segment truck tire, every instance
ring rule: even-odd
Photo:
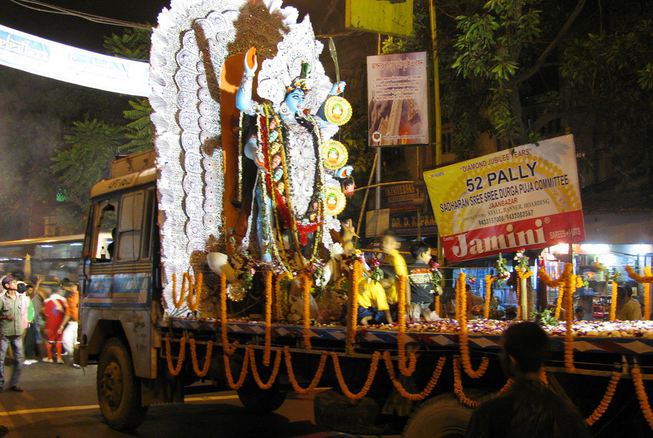
[[[319,426],[339,432],[358,435],[382,435],[399,433],[401,428],[390,422],[381,421],[382,405],[375,399],[368,397],[353,401],[337,391],[330,390],[316,394],[314,402],[314,413],[315,423]]]
[[[280,390],[276,384],[268,390],[262,390],[252,381],[248,381],[236,392],[245,409],[250,413],[257,415],[264,415],[272,412],[278,409],[284,402],[286,398],[286,393]]]
[[[448,393],[437,396],[429,400],[420,406],[411,416],[407,423],[402,435],[403,438],[451,438],[464,436],[468,424],[472,414],[472,410],[461,405],[453,393]]]
[[[104,345],[101,353],[97,370],[97,393],[101,414],[108,425],[115,430],[127,430],[134,429],[141,424],[148,407],[141,406],[141,389],[139,380],[135,377],[129,350],[122,340],[115,338],[111,338]]]

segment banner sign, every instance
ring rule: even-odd
[[[429,132],[427,56],[426,52],[415,52],[386,55],[367,56],[368,89],[368,141],[371,146],[424,145],[429,144]]]
[[[346,0],[345,21],[345,26],[348,28],[383,34],[408,37],[412,37],[414,33],[413,16],[413,0]]]
[[[141,96],[149,96],[149,67],[148,63],[108,56],[62,44],[28,34],[0,25],[0,64],[38,75],[87,87],[128,95]]]
[[[502,252],[510,252],[522,249],[538,249],[564,242],[579,242],[584,240],[584,223],[578,179],[575,147],[572,134],[499,152],[425,172],[424,177],[447,259],[454,262],[485,257]]]

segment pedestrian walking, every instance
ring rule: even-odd
[[[17,289],[17,283],[13,276],[7,275],[2,279],[1,283],[5,291],[0,297],[0,391],[4,390],[5,377],[4,368],[7,351],[9,346],[11,346],[15,362],[14,369],[9,384],[9,390],[22,393],[23,389],[18,386],[24,360],[23,353],[22,332],[23,334],[22,313],[22,299],[18,296]]]

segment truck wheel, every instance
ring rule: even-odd
[[[286,393],[281,391],[276,384],[268,390],[262,390],[252,381],[247,381],[237,392],[239,399],[246,410],[250,413],[258,415],[262,415],[270,413],[278,409],[284,402],[286,398]]]
[[[141,394],[140,381],[135,377],[129,350],[119,338],[111,338],[104,345],[100,357],[97,372],[97,388],[98,400],[102,416],[110,427],[117,430],[127,430],[136,428],[140,425],[148,408],[141,406]]]
[[[464,436],[468,424],[472,414],[472,410],[461,405],[454,394],[448,393],[432,398],[420,406],[412,415],[408,421],[402,435],[403,438],[451,438]]]
[[[363,435],[378,435],[397,434],[402,428],[391,422],[384,422],[381,415],[382,405],[375,399],[368,397],[355,401],[349,399],[338,391],[331,390],[316,394],[314,402],[314,418],[317,425],[328,429],[350,434]]]

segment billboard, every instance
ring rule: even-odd
[[[368,85],[368,141],[371,146],[424,145],[429,144],[429,130],[427,56],[426,52],[413,52],[386,55],[368,56],[367,61]]]
[[[413,0],[346,0],[345,25],[347,28],[377,33],[408,37],[412,37],[414,33],[413,24]]]
[[[145,62],[134,61],[101,54],[66,45],[35,36],[0,25],[0,64],[38,75],[79,85],[122,94],[140,96],[148,96],[150,90],[149,81],[149,64]]]
[[[522,249],[538,249],[564,242],[579,242],[584,240],[584,224],[577,168],[575,147],[572,134],[499,152],[425,172],[424,178],[436,219],[446,258],[453,262],[484,257],[502,252],[510,252]]]

